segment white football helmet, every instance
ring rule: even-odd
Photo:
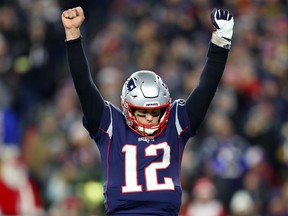
[[[165,129],[168,119],[170,111],[170,101],[171,103],[170,94],[168,88],[161,78],[152,71],[145,70],[141,70],[133,73],[126,81],[123,86],[122,91],[121,100],[121,104],[126,121],[129,127],[141,135],[144,136],[156,137]],[[142,124],[135,119],[134,112],[135,109],[161,109],[161,115],[160,120],[158,124]]]

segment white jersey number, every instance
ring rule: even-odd
[[[170,164],[170,152],[171,150],[169,145],[166,142],[155,145],[148,146],[145,150],[145,157],[156,156],[158,155],[158,150],[163,150],[163,157],[161,161],[153,162],[145,167],[145,177],[146,187],[147,191],[168,190],[174,190],[175,188],[172,178],[168,177],[164,177],[164,182],[159,184],[158,179],[157,170],[162,169],[166,169]],[[142,192],[142,185],[138,183],[137,164],[137,145],[125,145],[122,149],[125,155],[125,186],[122,186],[122,193],[137,192]]]

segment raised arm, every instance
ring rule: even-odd
[[[212,23],[217,30],[213,33],[207,56],[207,61],[200,77],[199,83],[189,96],[186,101],[186,105],[189,117],[191,124],[191,131],[195,134],[197,129],[204,119],[207,111],[212,100],[214,96],[223,73],[227,59],[229,50],[231,45],[231,41],[233,33],[234,20],[232,15],[229,11],[225,10],[221,10],[214,9],[211,14],[211,19]]]
[[[91,76],[87,60],[83,49],[80,28],[85,18],[84,13],[81,7],[77,7],[64,11],[62,14],[62,22],[65,30],[66,40],[66,45],[68,60],[69,68],[71,73],[75,88],[79,98],[83,112],[88,124],[88,128],[90,132],[95,135],[97,133],[104,107],[104,101]]]

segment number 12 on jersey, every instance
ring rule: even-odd
[[[165,142],[154,145],[149,145],[145,150],[145,157],[156,156],[158,155],[158,150],[163,150],[163,156],[161,161],[153,162],[149,164],[145,167],[145,173],[146,191],[170,190],[174,190],[175,188],[173,181],[171,177],[164,177],[164,182],[159,184],[158,179],[158,175],[157,170],[161,170],[169,168],[170,163],[170,153],[171,149],[169,145]],[[122,193],[139,192],[143,192],[142,185],[138,183],[138,177],[137,168],[138,162],[137,157],[138,153],[137,149],[137,145],[128,144],[123,146],[122,151],[125,155],[125,184],[122,188]]]

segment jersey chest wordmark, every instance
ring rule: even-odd
[[[171,155],[170,156],[171,149],[169,145],[165,142],[154,145],[149,145],[145,150],[145,157],[157,156],[159,150],[163,150],[163,156],[161,161],[152,162],[145,167],[145,177],[146,189],[147,191],[170,190],[174,190],[175,188],[173,181],[171,177],[164,177],[164,182],[159,184],[158,180],[158,176],[157,171],[169,168]],[[142,185],[138,183],[138,178],[137,167],[138,163],[137,156],[138,152],[137,149],[137,145],[128,144],[123,146],[122,151],[125,155],[125,184],[122,188],[122,193],[143,192]]]

